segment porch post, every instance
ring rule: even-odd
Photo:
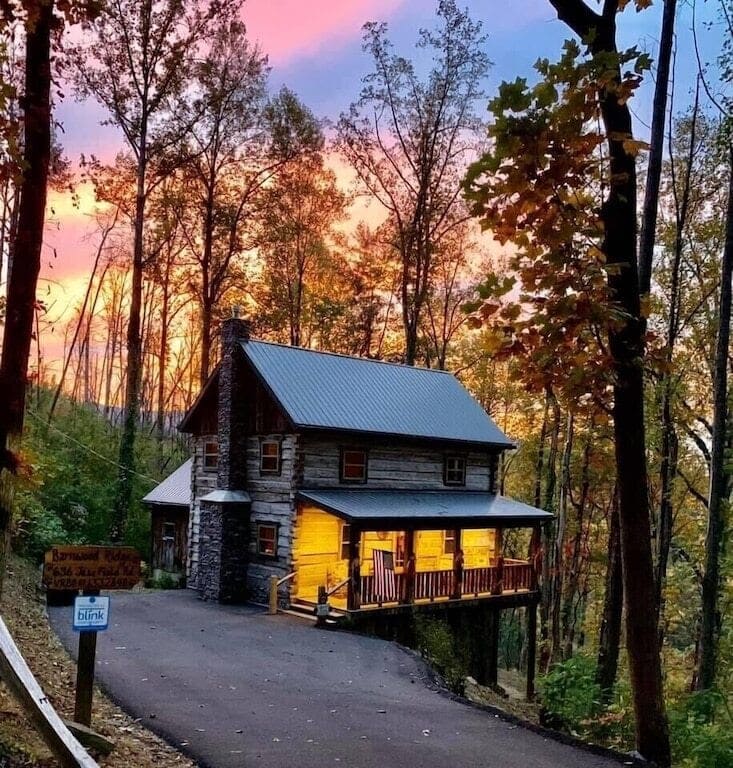
[[[540,525],[534,526],[530,544],[530,563],[532,570],[530,589],[534,591],[538,589],[538,574],[541,568],[542,557],[541,556],[541,529]]]
[[[414,598],[414,587],[416,567],[414,547],[414,530],[410,529],[405,531],[405,551],[404,586],[403,602],[407,604],[412,603]]]
[[[464,557],[461,544],[461,529],[455,529],[454,533],[455,539],[455,548],[453,560],[453,587],[451,597],[453,599],[460,599],[462,595],[463,574],[464,564]]]
[[[503,593],[504,571],[503,540],[503,531],[501,528],[497,528],[495,541],[496,549],[496,564],[495,579],[492,588],[491,593],[497,595]]]
[[[533,701],[535,692],[536,643],[537,627],[537,603],[533,601],[527,608],[528,613],[527,628],[527,678],[526,697],[528,701]]]
[[[349,527],[349,580],[347,584],[347,610],[359,610],[361,603],[361,578],[360,574],[361,556],[360,539],[361,541],[361,530],[352,523]]]

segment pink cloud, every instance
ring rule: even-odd
[[[259,42],[273,64],[282,65],[300,57],[314,54],[326,47],[339,46],[360,37],[362,24],[369,20],[386,18],[403,4],[405,0],[323,0],[276,0],[248,0],[245,5],[243,15],[250,36]]]

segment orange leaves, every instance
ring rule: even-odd
[[[642,151],[648,151],[649,147],[648,142],[638,140],[631,138],[623,139],[623,147],[627,154],[635,157]]]
[[[648,62],[634,49],[617,54],[583,55],[578,44],[567,44],[560,62],[538,61],[541,82],[530,89],[523,79],[505,85],[491,105],[496,118],[491,128],[492,150],[471,167],[465,190],[474,213],[501,244],[511,243],[516,251],[509,264],[521,290],[502,296],[490,293],[482,295],[483,304],[474,308],[473,324],[488,329],[491,353],[497,359],[513,359],[527,389],[538,392],[549,386],[565,399],[588,397],[605,404],[612,381],[610,359],[606,341],[608,330],[623,318],[607,289],[608,268],[601,250],[603,227],[600,215],[602,196],[600,169],[603,159],[599,148],[607,139],[598,128],[598,92],[612,90],[621,101],[632,95]],[[626,135],[615,137],[631,155],[646,149],[644,143]],[[620,68],[629,65],[632,70],[619,77]]]
[[[633,0],[633,4],[635,8],[637,13],[643,10],[650,8],[653,4],[653,0]],[[619,11],[623,11],[630,4],[631,0],[619,0]]]

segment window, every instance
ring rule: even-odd
[[[456,550],[456,546],[457,534],[456,530],[445,530],[444,535],[443,552],[447,555],[451,554],[455,554]]]
[[[257,547],[258,554],[270,557],[277,557],[277,525],[271,524],[258,524]]]
[[[280,474],[281,469],[280,460],[280,442],[276,440],[263,440],[260,444],[260,472],[263,474]]]
[[[341,455],[341,482],[361,483],[366,482],[367,476],[367,456],[366,451],[361,450],[343,449]]]
[[[349,560],[350,548],[350,525],[345,523],[341,527],[340,554],[340,559],[345,560]]]
[[[406,539],[405,532],[397,532],[395,540],[395,567],[404,567],[406,558]]]
[[[465,457],[457,456],[448,456],[445,458],[444,473],[444,485],[465,485],[466,467],[466,461]]]
[[[162,539],[165,541],[173,541],[175,538],[176,527],[175,523],[169,522],[164,522],[163,526]]]
[[[208,470],[215,470],[218,466],[218,456],[219,458],[218,443],[215,441],[208,441],[204,443],[204,468]]]

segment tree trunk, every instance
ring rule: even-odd
[[[541,671],[546,672],[550,666],[552,649],[550,637],[551,609],[553,600],[554,570],[556,566],[556,539],[557,521],[550,525],[544,526],[542,532],[542,545],[543,553],[540,613],[541,619],[541,643],[539,665]],[[548,387],[546,391],[546,404],[552,412],[552,422],[546,472],[546,484],[543,508],[552,512],[555,507],[556,468],[559,445],[560,415],[559,406],[552,390]]]
[[[643,370],[645,325],[641,310],[637,253],[636,169],[634,156],[626,151],[625,141],[633,137],[631,116],[628,103],[619,99],[616,89],[622,77],[617,62],[609,73],[611,79],[599,94],[610,168],[608,194],[601,211],[604,227],[603,252],[606,257],[610,293],[622,313],[623,321],[610,327],[608,333],[614,379],[613,419],[626,618],[626,638],[634,707],[636,747],[642,756],[666,768],[671,760],[657,632],[646,453]],[[616,34],[616,15],[619,9],[619,2],[605,2],[601,16],[579,0],[551,0],[559,15],[582,38],[589,39],[593,56],[617,55]]]
[[[212,316],[213,312],[210,300],[206,296],[201,306],[201,353],[200,386],[202,390],[208,379],[211,365],[212,321]]]
[[[708,524],[705,542],[705,566],[702,582],[702,602],[697,683],[698,690],[708,690],[714,685],[717,667],[717,646],[719,631],[720,556],[725,534],[724,505],[726,500],[726,480],[725,457],[727,403],[727,372],[729,349],[731,302],[731,279],[733,272],[733,145],[729,153],[730,164],[725,243],[721,267],[721,279],[713,388],[714,395],[713,428],[708,509]]]
[[[623,610],[623,589],[618,506],[617,494],[615,490],[609,520],[607,566],[603,610],[600,629],[596,675],[595,679],[601,690],[605,703],[610,700],[617,673]]]
[[[158,354],[158,369],[156,423],[157,450],[158,456],[158,470],[163,471],[163,452],[165,409],[165,386],[168,351],[170,270],[171,265],[169,257],[166,263],[164,279],[162,285],[162,300],[160,322],[160,336]]]
[[[212,268],[214,225],[214,210],[216,190],[216,184],[215,173],[212,169],[207,181],[203,228],[203,238],[204,244],[201,265],[201,275],[202,279],[201,292],[202,333],[201,346],[201,361],[199,382],[202,390],[209,378],[211,361],[212,307],[214,300],[212,296]]]
[[[544,468],[544,451],[547,434],[549,409],[549,398],[546,396],[538,448],[534,490],[534,506],[540,508],[542,501],[542,476]]]
[[[9,475],[18,463],[11,451],[11,440],[22,432],[24,417],[27,373],[44,227],[48,177],[51,147],[51,107],[50,102],[51,68],[50,55],[54,3],[50,0],[45,0],[34,5],[35,15],[26,21],[26,35],[24,105],[24,158],[16,238],[12,246],[14,258],[8,281],[5,324],[0,372],[0,589],[2,584],[12,511],[12,484]]]
[[[572,657],[579,612],[583,599],[581,585],[581,575],[587,568],[587,557],[583,554],[587,551],[585,511],[590,490],[590,478],[591,440],[594,433],[594,421],[592,417],[588,426],[587,437],[583,452],[583,461],[581,471],[581,487],[578,501],[572,503],[576,513],[571,553],[565,568],[565,573],[561,615],[562,623],[562,631],[563,659]]]
[[[570,464],[573,447],[574,427],[574,418],[571,410],[567,416],[565,439],[561,463],[561,474],[560,491],[554,548],[550,614],[551,664],[562,660],[561,625],[561,606],[564,589],[566,563],[565,562],[565,544],[570,486]]]
[[[666,120],[666,109],[675,23],[676,0],[664,0],[664,9],[660,39],[652,117],[649,157],[639,247],[639,281],[641,295],[649,294],[653,261],[653,253],[655,242],[660,182],[664,149],[664,128]]]
[[[144,257],[144,223],[146,199],[145,184],[146,179],[147,155],[145,120],[143,116],[138,156],[131,294],[127,333],[127,370],[122,434],[119,449],[119,467],[116,493],[110,535],[111,541],[118,542],[123,539],[132,499],[133,479],[135,472],[135,442],[140,409],[141,353],[141,319]]]
[[[689,205],[695,148],[699,87],[696,92],[690,131],[688,159],[681,201],[678,203],[673,155],[670,160],[673,169],[672,178],[676,211],[676,229],[669,299],[669,309],[666,338],[665,366],[662,383],[662,449],[660,471],[660,505],[658,523],[656,577],[655,581],[657,617],[659,628],[660,648],[663,641],[664,589],[672,537],[673,515],[672,493],[678,465],[678,438],[672,411],[673,385],[672,362],[677,337],[680,300],[680,273]]]

